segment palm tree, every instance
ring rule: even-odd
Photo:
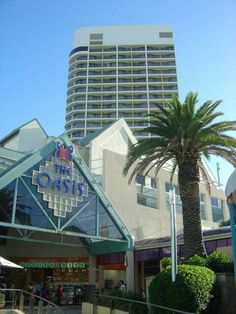
[[[178,168],[178,180],[180,195],[182,203],[184,235],[184,251],[185,259],[196,254],[202,256],[206,255],[203,240],[200,213],[200,202],[199,183],[201,174],[210,188],[202,160],[203,156],[209,159],[210,155],[220,156],[236,167],[236,139],[225,133],[236,130],[236,121],[227,121],[215,122],[216,119],[224,113],[214,111],[222,101],[207,101],[198,109],[196,108],[197,98],[198,94],[190,92],[182,104],[177,96],[173,96],[172,101],[166,103],[165,107],[159,103],[156,106],[158,110],[147,115],[150,126],[144,129],[144,131],[150,133],[151,137],[140,140],[130,148],[123,172],[126,176],[132,165],[132,171],[129,179],[129,183],[138,175],[147,175],[153,168],[155,172],[155,176],[166,162],[171,160],[173,164],[171,176],[171,182],[175,171]]]

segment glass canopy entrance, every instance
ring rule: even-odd
[[[0,237],[1,241],[9,239],[70,246],[82,246],[87,248],[89,255],[95,255],[132,250],[133,242],[131,235],[115,211],[78,152],[73,146],[67,136],[63,134],[35,153],[25,155],[16,161],[0,174]]]

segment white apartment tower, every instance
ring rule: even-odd
[[[65,128],[70,139],[74,142],[92,133],[98,129],[102,128],[121,118],[125,119],[136,138],[148,136],[142,131],[145,126],[144,118],[147,113],[156,110],[155,104],[160,103],[164,104],[165,100],[170,100],[173,94],[178,94],[175,53],[172,30],[170,26],[154,25],[142,25],[138,26],[82,27],[75,31],[73,49],[70,54],[69,65],[69,72]]]

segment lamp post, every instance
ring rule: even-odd
[[[227,182],[225,192],[226,192],[228,208],[229,208],[230,220],[232,239],[232,248],[234,267],[234,276],[235,288],[236,286],[236,227],[235,223],[236,219],[236,169],[231,175]]]
[[[171,249],[172,273],[172,282],[175,282],[176,278],[177,270],[177,246],[176,227],[176,205],[175,188],[173,184],[172,187],[172,188],[169,193],[170,193],[169,198],[170,196],[170,222],[171,242]]]
[[[234,216],[235,209],[235,205],[230,197],[229,197],[227,201],[230,214],[230,221],[232,237],[232,251],[233,255],[234,269],[234,276],[235,288],[236,286],[236,236],[235,219],[235,214]]]

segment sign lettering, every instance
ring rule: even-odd
[[[46,161],[44,166],[42,165],[39,166],[39,171],[33,169],[32,184],[37,185],[37,191],[43,194],[43,200],[48,201],[48,207],[54,210],[54,216],[65,218],[67,212],[71,212],[73,207],[77,206],[78,202],[83,202],[83,197],[88,197],[88,185],[73,162],[72,157],[73,147],[71,146],[64,148],[59,142],[56,145],[55,157],[52,157],[52,161]]]

